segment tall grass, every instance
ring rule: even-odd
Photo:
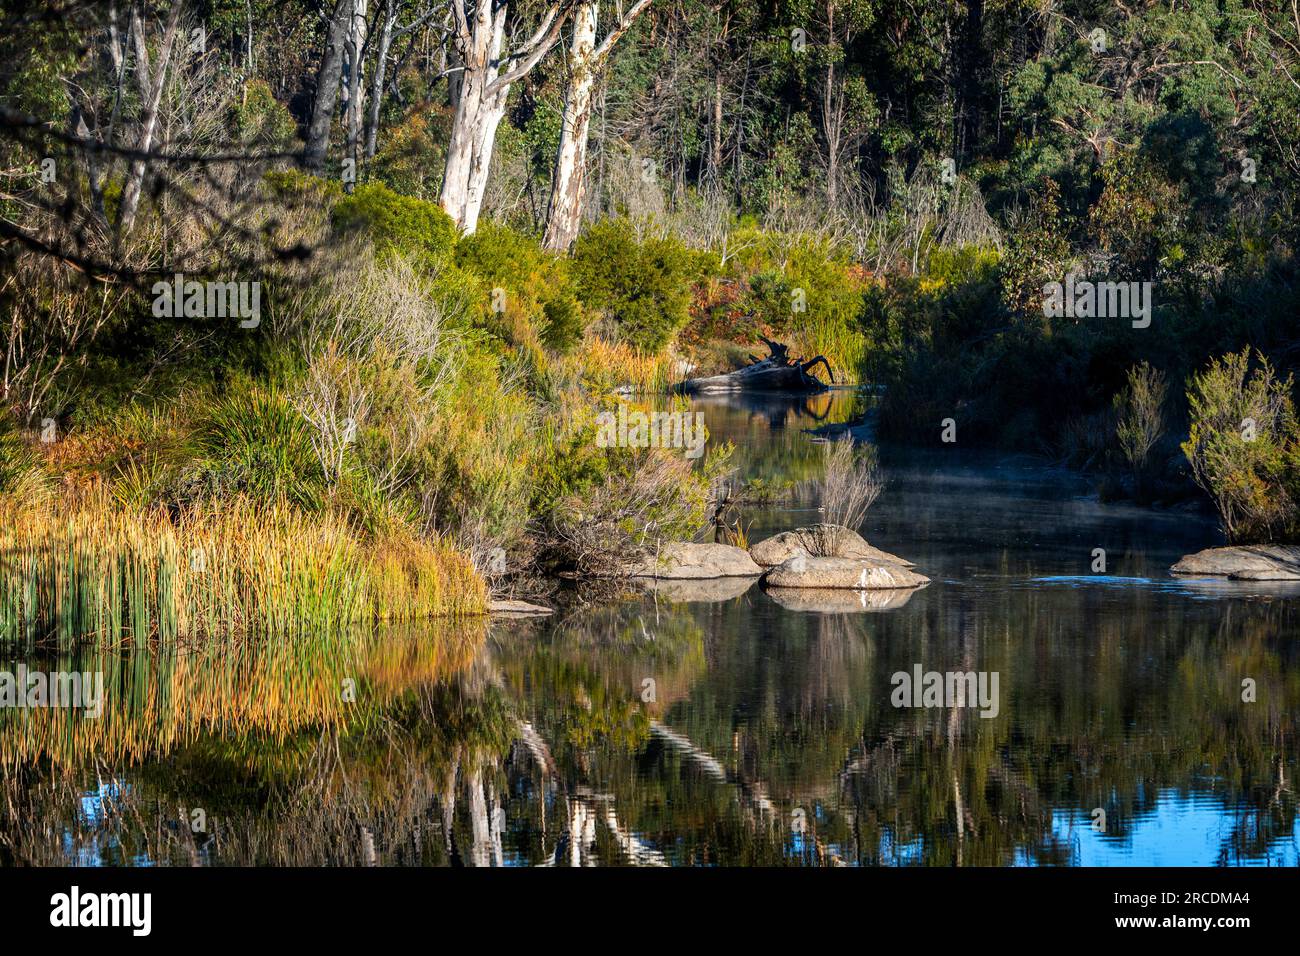
[[[641,394],[664,393],[676,380],[671,359],[663,353],[650,354],[639,352],[624,343],[611,344],[597,335],[590,335],[572,360],[580,363],[582,380],[596,391],[607,392],[626,386]]]
[[[0,640],[68,645],[89,639],[109,642],[213,637],[248,632],[325,637],[357,622],[410,619],[447,613],[483,611],[486,591],[467,560],[450,548],[413,539],[364,541],[339,517],[327,513],[309,516],[287,504],[255,505],[241,499],[187,511],[179,518],[162,509],[137,512],[123,510],[99,496],[61,510],[0,505]]]

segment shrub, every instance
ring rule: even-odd
[[[1164,405],[1166,394],[1166,384],[1164,375],[1144,361],[1128,370],[1126,386],[1115,396],[1113,404],[1117,419],[1116,434],[1121,450],[1133,473],[1136,495],[1141,500],[1145,493],[1145,481],[1151,452],[1164,433]]]
[[[868,284],[863,273],[839,254],[828,241],[815,236],[798,235],[791,237],[760,236],[755,239],[759,257],[750,257],[751,265],[761,265],[749,280],[750,293],[742,299],[742,308],[755,317],[778,338],[789,338],[793,354],[808,359],[819,354],[826,355],[839,379],[856,378],[867,349],[863,330],[864,292]]]
[[[1300,489],[1300,427],[1290,395],[1293,385],[1291,375],[1284,381],[1278,379],[1262,355],[1252,369],[1252,349],[1248,348],[1212,361],[1206,371],[1191,378],[1187,392],[1191,422],[1189,439],[1181,446],[1190,463],[1195,481],[1213,498],[1225,534],[1231,542],[1267,542],[1296,536],[1297,494]]]
[[[546,549],[552,561],[588,574],[610,575],[631,559],[669,541],[689,539],[704,525],[711,481],[730,455],[730,449],[710,455],[703,470],[697,472],[681,453],[653,448],[637,453],[615,455],[601,481],[577,481],[574,490],[556,501],[547,521]]]
[[[679,240],[670,237],[638,239],[627,219],[606,219],[588,228],[575,244],[572,267],[583,301],[589,306],[603,311],[612,324],[618,339],[643,352],[658,352],[666,346],[689,319],[692,281],[698,270],[691,253]]]
[[[524,318],[535,327],[542,341],[554,351],[569,351],[581,338],[584,327],[584,316],[565,260],[545,252],[538,242],[504,225],[486,222],[472,235],[464,237],[456,248],[456,264],[480,277],[488,285],[506,291],[505,310],[520,310]]]
[[[376,155],[367,168],[369,176],[383,182],[399,193],[421,199],[434,200],[437,196],[444,157],[444,143],[448,130],[437,128],[434,121],[436,117],[428,104],[416,104],[397,124],[385,127],[379,137]]]
[[[334,205],[344,194],[341,183],[336,180],[322,178],[294,169],[268,170],[263,176],[263,181],[270,193],[270,197],[280,203],[287,204],[306,202],[316,204]]]
[[[334,227],[341,232],[359,233],[372,241],[380,258],[395,252],[426,268],[435,269],[447,261],[457,241],[457,230],[453,221],[436,203],[398,194],[382,183],[373,182],[357,186],[354,192],[334,205],[331,216]]]
[[[837,556],[848,532],[857,531],[866,513],[884,488],[874,445],[858,445],[851,439],[842,439],[829,444],[826,449],[824,473],[819,481],[821,506],[825,521],[812,530],[810,553],[823,556]]]
[[[324,478],[304,420],[285,397],[275,390],[257,386],[234,387],[216,400],[199,425],[194,439],[198,472],[222,493],[239,493],[264,502],[282,499],[309,509],[319,508],[323,500]]]
[[[284,148],[293,141],[296,131],[296,123],[289,111],[276,100],[270,87],[264,80],[250,79],[244,85],[240,100],[231,106],[231,118],[236,136],[240,142],[248,144],[263,144],[272,148]]]
[[[1031,315],[1041,306],[1042,288],[1046,281],[1063,279],[1064,266],[1070,251],[1065,229],[1065,218],[1060,208],[1060,188],[1054,179],[1045,178],[1033,196],[1030,207],[1022,222],[1017,223],[1008,232],[1008,246],[1000,264],[1000,275],[1004,300],[1013,312]]]

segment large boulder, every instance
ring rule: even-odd
[[[838,525],[821,524],[779,533],[756,544],[750,550],[750,555],[756,563],[764,567],[776,566],[799,554],[809,557],[813,556],[819,542],[831,541],[835,544],[833,557],[850,558],[897,565],[910,568],[915,566],[912,562],[874,547],[855,531]]]
[[[897,588],[886,590],[851,590],[820,588],[771,587],[765,591],[771,599],[787,610],[827,614],[839,614],[888,611],[900,608],[910,600],[916,589],[912,588]]]
[[[1253,545],[1213,548],[1185,556],[1172,566],[1171,572],[1176,574],[1206,576],[1222,576],[1233,580],[1256,581],[1300,581],[1300,546]]]
[[[657,553],[625,569],[625,573],[634,577],[677,579],[699,579],[729,577],[756,577],[763,572],[744,549],[729,545],[712,543],[671,542],[662,546]]]
[[[764,578],[765,585],[770,588],[823,588],[861,590],[914,588],[928,583],[929,579],[902,565],[854,558],[826,557],[810,557],[803,555],[795,555],[776,567],[769,568]]]

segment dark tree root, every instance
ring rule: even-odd
[[[760,336],[760,340],[767,346],[770,354],[762,359],[750,354],[748,364],[734,371],[720,375],[686,381],[674,386],[674,391],[682,393],[739,391],[743,390],[789,392],[807,394],[825,391],[828,387],[809,372],[819,364],[824,366],[833,384],[835,379],[828,361],[822,354],[806,362],[790,358],[788,345]]]

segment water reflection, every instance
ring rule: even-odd
[[[1043,468],[958,456],[886,453],[891,483],[863,529],[874,544],[913,559],[935,582],[896,603],[863,608],[775,600],[750,581],[630,589],[617,596],[574,593],[554,619],[501,622],[465,621],[351,636],[319,648],[253,641],[233,649],[129,650],[64,659],[22,658],[32,668],[104,670],[109,693],[105,718],[92,722],[71,711],[0,711],[0,862],[9,864],[560,865],[1297,865],[1296,751],[1300,594],[1278,587],[1170,578],[1165,570],[1179,554],[1214,543],[1212,527],[1197,518],[1098,505],[1081,482]],[[746,469],[815,470],[819,452],[803,433],[801,412],[716,405],[708,427],[748,438]],[[924,669],[998,671],[1002,696],[996,720],[965,709],[895,709],[890,701],[892,673]],[[830,394],[830,421],[856,412],[841,393]],[[1088,572],[1093,548],[1107,549],[1109,576]],[[754,520],[787,527],[796,517],[770,507]],[[1242,702],[1244,679],[1254,681],[1255,703]]]

